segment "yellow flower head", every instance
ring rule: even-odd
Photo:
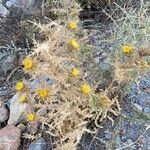
[[[149,66],[147,62],[148,61],[142,60],[140,63],[141,67],[144,68],[148,68]]]
[[[16,85],[16,90],[18,91],[22,91],[25,87],[25,85],[23,81],[19,81],[21,82],[17,82]]]
[[[111,101],[110,100],[107,96],[101,96],[99,100],[99,104],[103,107],[107,107],[110,106]]]
[[[122,52],[125,54],[131,54],[132,53],[134,49],[132,45],[126,45],[122,46]]]
[[[27,97],[25,95],[21,95],[19,98],[19,102],[22,103],[26,103],[27,101]]]
[[[24,59],[22,63],[24,67],[24,69],[29,70],[31,70],[33,67],[33,61],[30,59]]]
[[[90,94],[91,90],[91,88],[89,84],[84,83],[81,87],[81,92],[85,95],[86,95]]]
[[[68,24],[68,28],[71,29],[77,29],[77,23],[72,21],[73,22],[69,22]]]
[[[73,40],[70,40],[69,45],[74,49],[79,49],[80,47],[78,43],[75,39],[71,39]]]
[[[44,99],[48,97],[49,91],[48,89],[44,88],[42,90],[41,88],[38,92],[38,96],[42,99]]]
[[[31,122],[36,120],[37,119],[37,115],[34,113],[29,113],[28,115],[27,113],[26,120],[29,122]]]
[[[78,68],[73,68],[71,71],[71,76],[73,77],[77,77],[78,76],[80,72]]]

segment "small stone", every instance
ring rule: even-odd
[[[33,14],[36,15],[40,13],[40,9],[39,9],[41,2],[40,4],[40,0],[9,0],[6,2],[6,6],[10,9],[15,8],[17,11],[17,9],[21,9],[25,11],[24,12],[27,14],[31,14],[29,15]]]
[[[143,111],[145,112],[143,113],[150,113],[150,108],[146,107],[145,107]]]
[[[0,149],[2,146],[2,150],[18,150],[20,143],[20,138],[21,134],[20,130],[16,127],[12,125],[11,126],[7,126],[4,128],[0,130]]]
[[[0,102],[0,123],[5,122],[8,118],[8,111],[5,107],[5,105],[1,100]]]
[[[39,138],[39,139],[31,143],[31,144],[28,149],[29,150],[47,150],[47,146],[46,142],[44,138]]]
[[[17,125],[17,129],[18,127],[22,133],[25,129],[27,127],[23,124],[21,123]]]
[[[142,112],[143,110],[142,106],[136,103],[132,103],[132,104],[138,111]]]
[[[109,140],[112,138],[112,133],[108,131],[105,131],[104,134],[106,139]]]
[[[119,131],[120,135],[124,135],[126,132],[125,128],[123,128]]]
[[[4,7],[0,2],[0,16],[5,17],[7,17],[9,14],[10,13],[9,10],[8,11],[6,7]]]
[[[140,144],[144,144],[146,140],[145,139],[143,136],[141,136],[138,141]]]
[[[37,131],[39,126],[39,122],[38,121],[34,121],[32,122],[28,122],[27,127],[27,132],[31,134],[33,134],[37,133]]]
[[[9,71],[13,69],[15,66],[16,61],[17,57],[16,55],[10,55],[12,56],[7,56],[3,63],[2,68],[2,69],[5,73],[5,74]]]
[[[11,100],[10,98],[10,116],[8,121],[8,125],[12,124],[17,125],[15,124],[22,122],[20,121],[25,121],[25,118],[28,113],[31,112],[31,106],[29,104],[25,103],[23,103],[23,104],[19,102],[19,93],[15,94],[12,98]]]

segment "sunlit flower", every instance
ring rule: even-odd
[[[44,88],[39,90],[38,91],[38,96],[42,99],[44,99],[48,97],[49,91],[48,89]]]
[[[24,69],[29,70],[31,70],[33,67],[33,63],[32,59],[24,59],[22,63],[24,67]]]
[[[142,60],[140,63],[141,67],[144,68],[148,68],[149,66],[147,62],[148,61]]]
[[[77,23],[73,21],[68,23],[68,28],[71,29],[77,29]]]
[[[91,88],[89,84],[84,83],[81,87],[81,92],[85,95],[86,95],[90,94],[91,90]]]
[[[110,106],[111,102],[109,98],[106,96],[101,96],[99,100],[99,104],[103,107],[107,107]]]
[[[37,115],[34,113],[29,113],[28,115],[27,113],[26,119],[29,123],[30,122],[37,120]]]
[[[122,52],[125,54],[131,54],[132,53],[134,49],[132,45],[123,45],[122,48]]]
[[[25,87],[25,85],[23,81],[20,81],[16,83],[16,90],[18,91],[22,91]]]
[[[73,68],[71,71],[71,76],[73,77],[77,77],[78,76],[80,72],[78,68]]]
[[[21,95],[19,98],[19,102],[22,103],[26,103],[27,101],[27,97],[25,95]]]
[[[71,48],[75,49],[79,49],[80,47],[78,43],[75,39],[71,39],[73,40],[70,40],[69,44],[71,47]]]

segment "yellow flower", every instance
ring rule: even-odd
[[[78,76],[80,72],[78,68],[73,68],[71,71],[71,76],[73,77],[77,77]]]
[[[77,23],[72,21],[73,22],[69,22],[68,24],[68,28],[71,29],[77,29]]]
[[[19,102],[22,103],[26,103],[27,101],[27,97],[25,95],[21,95],[19,98]]]
[[[86,95],[90,94],[91,90],[91,88],[89,84],[84,83],[81,87],[81,92],[85,95]]]
[[[99,100],[99,102],[102,107],[106,107],[110,106],[111,102],[109,98],[106,96],[101,96]]]
[[[31,70],[33,67],[33,61],[30,59],[24,59],[22,63],[24,67],[24,69],[29,70]]]
[[[140,63],[140,64],[142,68],[146,68],[150,66],[148,64],[147,61],[143,60],[142,60]]]
[[[20,81],[16,83],[16,90],[18,91],[22,91],[25,87],[25,85],[23,81]]]
[[[132,53],[134,49],[132,45],[126,45],[122,46],[122,52],[125,54],[131,54]]]
[[[30,122],[32,121],[35,121],[37,119],[37,115],[34,113],[29,113],[28,115],[27,113],[26,120]]]
[[[49,91],[49,90],[45,88],[46,89],[40,89],[38,92],[38,96],[43,99],[47,97],[48,97]]]
[[[75,39],[71,39],[73,40],[70,40],[69,45],[74,49],[79,49],[80,47],[78,43]]]

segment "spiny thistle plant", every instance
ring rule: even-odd
[[[72,148],[75,148],[79,141],[83,133],[87,123],[88,118],[93,118],[90,106],[90,97],[93,92],[92,87],[84,78],[84,73],[81,67],[81,60],[84,59],[89,51],[84,51],[84,49],[91,49],[87,38],[78,23],[79,23],[78,14],[80,10],[79,4],[74,1],[70,4],[70,1],[64,1],[63,5],[66,4],[62,8],[66,11],[64,16],[56,21],[52,21],[49,23],[44,25],[35,23],[32,24],[36,27],[40,29],[41,33],[46,36],[46,41],[42,43],[35,42],[35,46],[32,53],[25,58],[22,62],[24,72],[28,73],[32,77],[27,81],[19,81],[16,85],[16,91],[20,94],[19,103],[29,103],[33,107],[33,111],[26,116],[26,120],[30,122],[33,121],[38,120],[44,125],[48,125],[50,134],[56,136],[60,139],[60,145],[56,148],[61,149],[69,144]],[[47,81],[43,81],[40,85],[34,88],[34,90],[29,86],[31,81],[37,79],[41,78],[45,75],[47,76],[55,82],[50,86]],[[48,111],[47,115],[43,116],[39,115],[39,109],[45,106]],[[51,10],[58,12],[58,9]],[[69,141],[66,144],[66,138]]]
[[[99,126],[101,122],[107,118],[113,122],[112,116],[118,116],[121,111],[119,100],[117,96],[112,99],[109,98],[107,94],[108,90],[105,91],[99,94],[95,94],[94,84],[89,83],[85,78],[86,74],[82,66],[82,60],[85,60],[87,53],[92,53],[92,48],[89,43],[87,38],[81,27],[80,29],[78,16],[81,9],[78,3],[74,0],[65,0],[59,1],[57,6],[52,4],[53,8],[52,11],[56,13],[59,17],[57,21],[52,21],[47,24],[33,23],[35,27],[40,29],[41,32],[46,38],[45,42],[40,43],[35,41],[35,45],[32,53],[25,58],[22,62],[24,71],[30,75],[32,79],[20,81],[16,85],[16,89],[20,96],[19,103],[30,103],[34,110],[26,116],[28,122],[38,120],[44,125],[48,125],[48,133],[59,138],[59,143],[56,149],[63,150],[71,150],[75,149],[80,139],[86,128],[88,120],[95,120],[95,124]],[[131,17],[131,20],[137,20],[131,16],[127,15],[128,18],[122,27],[126,29],[126,36],[120,32],[115,36],[113,41],[115,45],[115,55],[112,55],[112,63],[115,69],[115,80],[119,80],[121,83],[125,78],[125,74],[128,78],[134,69],[138,72],[149,67],[149,63],[143,58],[136,62],[137,58],[137,43],[132,41],[136,37],[139,38],[131,29],[127,29],[132,26],[127,26],[128,19]],[[29,85],[32,80],[41,79],[45,75],[54,81],[51,85],[45,80],[33,89]],[[47,109],[48,113],[44,116],[39,115],[39,110],[44,107]],[[134,38],[130,37],[128,40],[129,32],[131,36],[134,33]],[[143,30],[150,29],[147,25]],[[85,50],[91,48],[91,52]]]
[[[112,45],[114,50],[112,51],[111,56],[111,63],[114,64],[116,75],[115,74],[116,79],[123,81],[123,80],[134,81],[138,78],[137,77],[145,73],[149,70],[150,61],[149,58],[149,53],[148,55],[142,55],[141,54],[144,50],[146,54],[148,50],[149,52],[150,34],[150,18],[148,14],[150,4],[141,2],[140,8],[136,9],[137,8],[131,8],[128,11],[115,3],[117,9],[122,12],[122,18],[119,18],[115,20],[112,16],[107,14],[114,21],[113,32],[111,40],[109,41]]]

